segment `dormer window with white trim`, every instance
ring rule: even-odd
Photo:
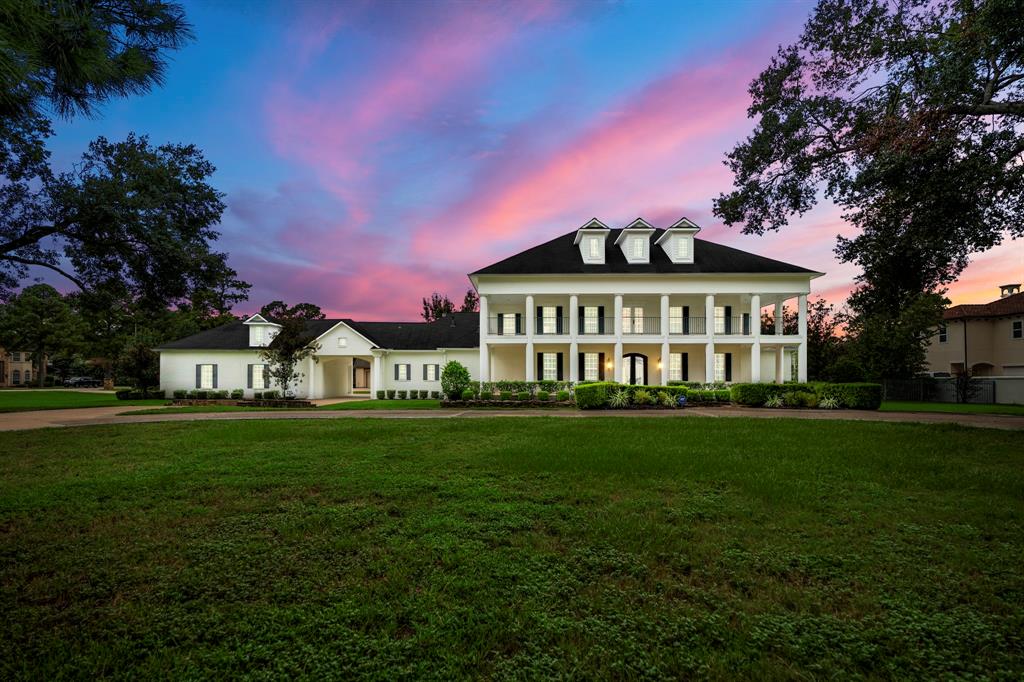
[[[638,218],[620,231],[615,243],[619,245],[628,263],[633,264],[644,264],[649,263],[649,242],[651,237],[655,232],[654,228],[648,223],[642,219]]]
[[[632,246],[632,257],[635,259],[640,260],[644,259],[646,255],[645,240],[639,237],[634,237],[630,239]]]
[[[574,242],[580,250],[581,258],[585,264],[598,265],[605,263],[605,243],[610,230],[604,223],[595,218],[587,222],[577,230]]]
[[[694,262],[694,236],[701,228],[687,218],[683,218],[668,228],[658,237],[656,244],[661,246],[671,261],[676,264],[689,264]]]
[[[588,250],[588,254],[591,259],[600,259],[602,254],[603,240],[602,238],[594,237],[587,237]]]

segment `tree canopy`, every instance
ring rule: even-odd
[[[754,132],[728,154],[727,164],[735,176],[735,189],[717,198],[714,212],[728,224],[741,224],[748,234],[776,230],[813,207],[822,193],[845,209],[844,218],[860,231],[856,237],[838,240],[837,255],[864,268],[861,282],[875,289],[870,303],[900,309],[920,293],[932,291],[958,276],[972,254],[992,247],[1006,237],[1024,236],[1024,162],[1024,23],[1020,1],[820,0],[797,43],[782,48],[751,85],[750,117],[758,119]]]
[[[71,354],[81,347],[84,326],[67,301],[56,289],[46,283],[27,286],[0,308],[0,346],[30,352],[37,369],[36,378],[39,386],[44,386],[47,357],[57,353]]]
[[[479,308],[479,297],[474,289],[467,289],[461,307],[457,308],[454,302],[446,295],[434,291],[429,298],[425,297],[422,300],[422,311],[421,315],[426,322],[433,322],[455,312],[477,312]]]
[[[297,383],[304,375],[297,367],[298,363],[314,355],[318,347],[313,338],[307,331],[307,322],[325,318],[320,308],[312,304],[302,302],[291,307],[281,301],[274,301],[262,307],[260,314],[265,318],[279,325],[276,335],[267,347],[260,351],[260,356],[268,363],[270,376],[280,387],[287,398],[287,393],[293,384]]]

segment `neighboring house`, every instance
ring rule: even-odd
[[[929,371],[934,374],[960,374],[966,365],[974,376],[991,377],[1024,376],[1024,293],[1020,292],[1020,283],[1000,286],[1000,298],[985,304],[966,304],[949,307],[944,313],[942,324],[928,343],[927,360]]]
[[[667,229],[655,228],[640,219],[618,230],[593,219],[578,229],[468,275],[480,297],[480,313],[455,313],[435,322],[360,322],[345,318],[310,322],[309,333],[320,347],[315,356],[298,367],[305,375],[295,390],[296,395],[312,398],[352,395],[365,381],[372,396],[379,390],[440,390],[440,370],[448,361],[457,360],[467,367],[475,380],[556,380],[560,381],[605,380],[652,384],[673,381],[730,382],[806,380],[807,302],[811,281],[821,273],[695,238],[700,228],[685,218]],[[247,395],[270,385],[257,351],[274,337],[276,324],[256,314],[246,319],[160,346],[162,389],[246,389]],[[798,334],[782,334],[782,304],[792,298],[797,300]],[[761,310],[774,308],[776,327],[761,329]]]
[[[32,384],[37,378],[35,374],[30,352],[18,351],[7,352],[0,347],[0,386],[7,387]]]

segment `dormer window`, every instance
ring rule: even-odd
[[[692,256],[691,239],[681,236],[676,238],[675,242],[676,246],[676,255],[678,260],[683,261],[691,260]]]
[[[668,228],[658,237],[656,244],[660,245],[673,263],[680,264],[689,264],[694,262],[694,236],[701,228],[687,218],[683,218]]]
[[[264,337],[264,328],[261,326],[255,326],[252,328],[251,341],[251,345],[256,346],[265,346]]]
[[[620,248],[628,264],[649,264],[649,254],[648,245],[651,237],[655,232],[654,228],[648,223],[642,219],[638,218],[621,230],[615,242]]]
[[[610,231],[608,227],[595,217],[583,225],[578,229],[573,243],[578,246],[583,262],[589,265],[601,265],[605,263],[605,241]]]
[[[643,259],[645,255],[645,242],[642,238],[636,237],[631,240],[632,244],[632,254],[634,259]]]
[[[597,237],[587,237],[588,249],[589,258],[597,260],[601,257],[602,239]]]

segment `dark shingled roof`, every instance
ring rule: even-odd
[[[435,322],[360,322],[345,318],[310,321],[307,325],[307,331],[313,339],[333,328],[338,322],[343,322],[381,348],[397,350],[430,350],[438,348],[476,348],[479,341],[479,322],[477,313],[455,313]],[[156,350],[249,350],[249,329],[240,320],[159,346]]]
[[[944,311],[944,320],[958,319],[985,318],[1018,315],[1024,314],[1024,292],[997,299],[986,304],[963,304],[950,307]]]
[[[773,273],[814,274],[815,271],[700,239],[694,239],[694,264],[674,264],[662,248],[653,244],[664,234],[663,228],[655,228],[655,233],[651,235],[650,264],[629,264],[620,248],[613,244],[623,228],[611,229],[606,241],[606,258],[604,264],[587,264],[583,262],[578,246],[574,244],[576,230],[476,271],[471,275],[564,274],[597,274],[672,273],[689,274],[712,273]]]

